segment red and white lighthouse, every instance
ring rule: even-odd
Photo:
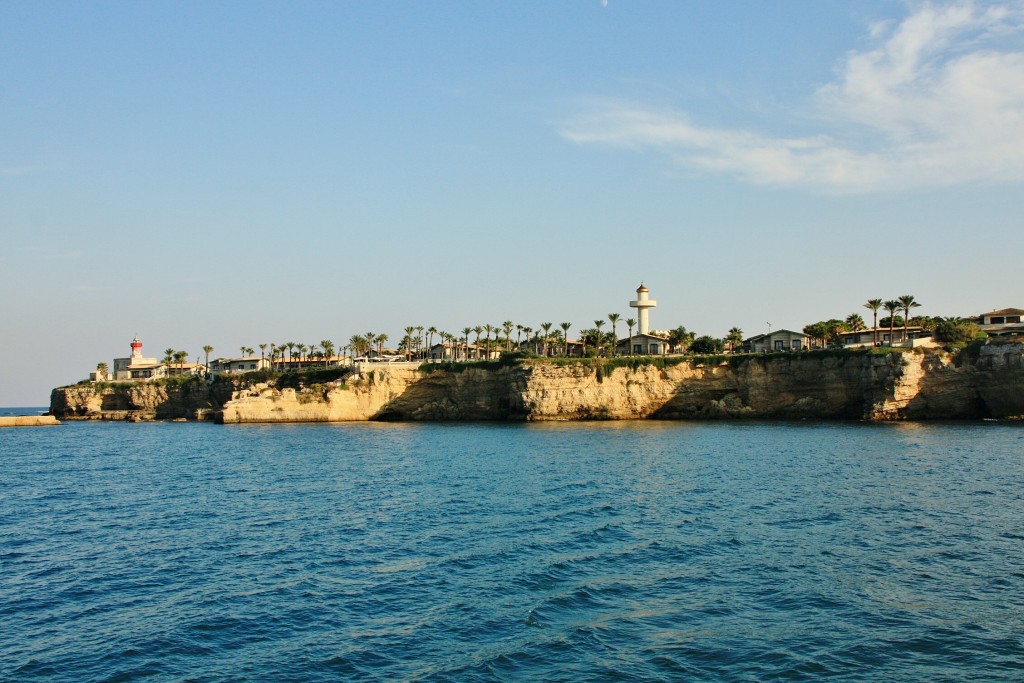
[[[131,343],[131,357],[132,361],[142,358],[142,343],[137,334]]]

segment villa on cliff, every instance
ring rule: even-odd
[[[765,334],[759,334],[744,340],[742,350],[753,353],[761,353],[791,351],[798,351],[808,348],[808,335],[782,328]]]
[[[851,348],[873,346],[877,337],[879,345],[886,346],[907,345],[916,346],[921,344],[921,340],[930,339],[933,332],[918,326],[909,326],[905,329],[901,326],[890,329],[886,327],[873,328],[846,332],[842,333],[841,342],[844,347]]]
[[[1015,308],[1005,308],[978,315],[978,324],[981,330],[991,337],[1002,338],[1019,336],[1024,335],[1024,325],[1021,321],[1021,316],[1024,315],[1024,310]]]

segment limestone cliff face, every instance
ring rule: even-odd
[[[125,382],[96,385],[84,384],[54,389],[51,394],[50,413],[59,418],[75,419],[131,420],[172,419],[209,419],[231,396],[232,386],[227,384],[210,385],[200,382],[190,383],[183,386]]]
[[[495,369],[467,367],[454,372],[382,367],[341,385],[324,385],[298,391],[264,384],[238,389],[226,396],[171,396],[172,389],[139,384],[116,392],[93,392],[88,385],[55,390],[51,410],[58,416],[118,417],[125,413],[157,418],[192,417],[192,413],[213,410],[224,423],[386,420],[561,420],[618,419],[803,418],[887,420],[1024,417],[1024,344],[1003,344],[969,348],[956,356],[940,352],[887,354],[803,354],[736,358],[727,363],[710,364],[688,361],[662,368],[649,365],[636,368],[621,367],[605,372],[581,363],[562,365],[537,360]]]

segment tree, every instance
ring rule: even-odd
[[[543,349],[543,354],[546,358],[549,354],[548,349],[548,344],[549,340],[550,330],[554,323],[549,322],[545,322],[541,324],[541,328],[544,332]]]
[[[524,331],[524,326],[520,324],[516,324],[517,337],[516,346],[517,352],[520,348],[521,344],[521,336]]]
[[[734,354],[736,349],[743,341],[743,334],[741,329],[737,327],[733,327],[729,331],[725,340],[728,345],[729,352]]]
[[[480,359],[480,348],[479,339],[484,330],[482,326],[478,325],[473,328],[475,335],[475,340],[474,344],[476,348],[477,359]]]
[[[503,322],[502,327],[503,331],[505,335],[505,343],[506,351],[511,351],[511,332],[514,326],[513,322],[508,320]]]
[[[937,341],[949,343],[964,343],[972,341],[984,335],[980,332],[980,328],[974,322],[960,318],[952,318],[936,323],[934,333]]]
[[[722,340],[711,337],[707,335],[703,335],[693,340],[689,347],[690,352],[698,354],[714,354],[721,353],[724,349],[724,344]]]
[[[605,322],[602,318],[594,321],[595,326],[597,333],[596,338],[596,342],[595,351],[597,356],[600,356],[601,354],[602,337],[601,328]]]
[[[882,299],[869,299],[864,305],[864,307],[872,310],[873,316],[874,345],[878,346],[878,311],[883,305]]]
[[[564,348],[563,355],[567,357],[569,355],[568,344],[568,333],[571,326],[571,322],[563,322],[559,325],[563,333],[564,343]]]
[[[330,340],[322,340],[320,343],[323,349],[325,357],[325,368],[328,367],[331,360],[333,358],[335,347],[334,343]]]
[[[205,354],[205,365],[207,373],[209,372],[209,357],[214,349],[211,345],[204,345],[202,348]]]
[[[465,350],[465,359],[468,360],[470,355],[469,344],[469,334],[474,330],[469,327],[464,327],[462,330],[464,344]]]
[[[165,355],[163,359],[163,364],[170,365],[173,361],[175,350],[169,347],[165,351]]]
[[[493,325],[489,324],[484,324],[485,336],[485,344],[486,358],[490,360],[491,354],[491,333],[496,331],[496,329]]]
[[[426,352],[433,348],[433,338],[435,334],[437,334],[438,329],[434,326],[431,326],[426,329],[428,335],[427,338],[427,344],[424,350]]]
[[[901,304],[899,300],[891,300],[884,302],[883,307],[889,314],[889,341],[891,346],[893,343],[893,330],[894,326],[893,323],[896,312],[900,310]]]
[[[681,325],[669,332],[668,340],[673,353],[685,353],[689,348],[693,342],[695,336],[693,332],[687,331],[685,327]]]
[[[616,328],[618,324],[618,319],[621,316],[617,313],[608,313],[608,322],[611,323],[611,355],[615,355],[616,347],[618,344],[618,331]]]
[[[819,346],[824,346],[828,336],[828,324],[823,321],[810,324],[805,326],[802,331],[813,340],[817,340],[820,342]]]
[[[418,352],[422,344],[422,337],[424,329],[425,328],[421,325],[416,326],[417,334],[417,348]],[[426,355],[425,350],[420,356],[425,358]]]
[[[846,324],[851,331],[856,332],[865,328],[864,320],[860,314],[856,313],[850,313],[845,320]]]
[[[261,343],[257,345],[261,351],[261,369],[263,366],[263,362],[265,358],[265,352],[268,346],[268,343]]]
[[[636,324],[636,320],[632,318],[628,318],[624,321],[627,324],[629,337],[628,346],[628,350],[627,348],[628,355],[633,355],[633,350],[632,339],[633,335],[632,331]]]
[[[99,362],[96,367],[97,376],[106,377],[108,370],[109,365],[105,362]]]
[[[921,307],[920,303],[916,301],[914,295],[906,294],[897,298],[904,313],[904,339],[906,342],[907,334],[908,321],[910,317],[910,311],[912,308]]]
[[[187,360],[188,354],[186,351],[175,351],[174,356],[174,362],[178,365],[179,369],[179,376],[183,371],[183,363]]]

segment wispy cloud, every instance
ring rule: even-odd
[[[869,26],[870,49],[850,52],[841,62],[836,79],[810,94],[804,114],[821,122],[826,134],[786,137],[770,136],[751,129],[716,128],[694,122],[685,112],[652,108],[642,104],[604,101],[591,106],[562,130],[563,137],[578,143],[597,143],[663,151],[685,168],[726,174],[756,184],[811,188],[831,192],[856,192],[942,186],[975,181],[1024,181],[1024,53],[1003,47],[1008,44],[1020,45],[1024,30],[1024,3],[979,6],[969,1],[947,5],[920,5],[903,20]]]

